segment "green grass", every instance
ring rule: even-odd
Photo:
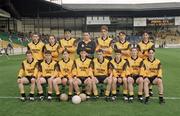
[[[39,101],[31,102],[21,102],[17,99],[0,99],[0,116],[37,116],[41,115],[44,116],[48,116],[53,115],[51,116],[59,115],[64,116],[68,115],[79,116],[116,116],[120,115],[125,116],[157,116],[155,115],[161,116],[165,116],[169,115],[175,116],[179,116],[180,112],[179,108],[180,100],[166,100],[166,104],[162,105],[158,104],[158,99],[152,99],[149,105],[145,105],[135,101],[134,103],[124,103],[121,99],[116,102],[105,102],[104,100],[92,101],[87,101],[82,103],[78,105],[75,105],[69,102],[54,102],[56,101],[48,102],[37,102]],[[156,57],[161,60],[163,67],[163,73],[164,77],[163,77],[165,92],[165,96],[170,97],[180,97],[180,76],[179,78],[180,71],[179,66],[180,68],[180,55],[177,53],[180,53],[180,49],[157,49]],[[17,84],[16,83],[17,75],[21,62],[25,57],[22,55],[15,56],[11,56],[8,60],[5,56],[0,56],[0,79],[1,77],[0,86],[0,96],[19,96]],[[153,87],[154,92],[157,97],[157,88]]]

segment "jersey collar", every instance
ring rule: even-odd
[[[33,60],[34,62],[34,57],[31,62],[28,62],[28,60],[26,60],[28,64],[32,64]]]
[[[149,62],[153,63],[156,59],[155,57],[152,61],[148,58],[147,58]]]
[[[114,60],[118,65],[122,60],[121,57],[118,63],[115,57]]]
[[[66,63],[70,61],[70,59],[69,57],[67,61],[66,61],[63,59],[62,59],[64,63]]]
[[[101,63],[100,61],[97,57],[97,61],[101,64],[103,63],[105,58],[103,56],[103,61]]]

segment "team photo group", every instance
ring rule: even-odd
[[[65,93],[67,94],[67,100],[71,100],[75,96],[80,96],[84,95],[88,98],[92,98],[97,100],[101,97],[107,101],[115,101],[119,100],[118,97],[122,97],[123,101],[132,102],[137,98],[138,101],[146,104],[150,102],[150,99],[153,94],[152,89],[158,89],[159,102],[160,104],[165,103],[163,95],[162,68],[160,60],[155,57],[155,47],[154,43],[150,41],[148,32],[143,32],[141,41],[136,44],[132,44],[126,40],[126,33],[119,31],[117,39],[109,37],[108,32],[108,27],[104,25],[100,29],[100,34],[98,38],[92,40],[91,35],[87,30],[82,33],[82,40],[78,41],[72,37],[71,29],[64,29],[64,37],[59,40],[53,35],[49,36],[47,45],[43,43],[39,34],[34,32],[32,35],[32,40],[27,47],[26,57],[21,66],[18,75],[17,81],[21,96],[19,100],[24,101],[28,100],[33,101],[36,99],[42,101],[46,100],[50,101],[54,99],[61,101],[60,96]],[[30,90],[24,89],[26,85],[30,85]],[[62,91],[62,87],[67,87],[66,91]],[[44,85],[46,85],[46,89],[44,89]],[[135,88],[137,88],[137,93],[135,89]]]

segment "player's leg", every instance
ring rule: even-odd
[[[117,90],[116,92],[117,87],[117,83],[118,79],[115,77],[113,78],[112,79],[112,95],[115,96],[116,96]]]
[[[18,78],[17,81],[19,89],[21,96],[20,100],[21,99],[23,101],[25,101],[26,97],[24,89],[24,84],[28,84],[29,82],[27,78],[25,77],[21,77],[23,78]]]
[[[105,96],[108,97],[109,97],[111,89],[112,83],[112,77],[106,77],[104,81],[105,84],[108,84],[106,85]]]
[[[138,85],[138,98],[142,103],[143,99],[143,95],[142,97],[143,93],[143,77],[138,77],[136,81],[136,82]]]
[[[48,83],[48,98],[46,99],[51,100],[52,99],[52,95],[53,87],[53,78],[49,78],[47,79]]]
[[[159,103],[162,104],[160,103],[165,103],[163,96],[163,83],[161,78],[156,78],[153,80],[153,84],[157,85],[158,86],[159,96]]]
[[[85,89],[86,91],[86,93],[89,97],[91,95],[92,87],[92,81],[90,77],[88,77],[88,78],[84,80],[84,84],[86,85]]]
[[[69,86],[68,96],[71,97],[73,93],[73,78],[68,78],[68,82]]]
[[[60,96],[59,84],[61,84],[61,78],[59,77],[54,79],[53,80],[53,86],[56,93],[57,98],[61,97]]]
[[[128,85],[129,95],[129,99],[131,102],[134,98],[134,89],[133,85],[134,83],[134,79],[133,78],[129,76],[127,79]]]
[[[74,89],[77,95],[81,94],[80,93],[80,90],[79,85],[83,84],[82,83],[82,82],[79,78],[75,77],[73,80],[73,83]]]
[[[149,99],[149,88],[150,80],[147,78],[145,78],[144,81],[144,90],[145,100],[145,104],[148,103]]]
[[[30,88],[30,92],[29,96],[30,98],[29,99],[33,101],[34,100],[34,96],[35,88],[36,80],[33,76],[30,80],[31,82]]]
[[[153,96],[153,95],[152,86],[153,88],[152,84],[149,84],[149,95],[152,96]]]
[[[122,77],[123,87],[123,98],[126,102],[128,99],[128,87],[127,78],[125,76],[123,79]]]
[[[41,77],[36,80],[38,91],[40,101],[41,100],[45,99],[44,98],[44,95],[42,85],[43,84],[47,83],[45,79],[46,78]]]
[[[99,82],[97,78],[95,77],[94,77],[90,80],[92,80],[92,89],[94,96],[98,96],[98,90],[97,85]]]

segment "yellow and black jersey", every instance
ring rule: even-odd
[[[45,46],[45,50],[51,51],[52,59],[56,61],[58,61],[59,53],[59,44],[57,43],[53,44],[55,45],[46,44]]]
[[[113,77],[124,77],[122,78],[126,77],[127,73],[127,64],[126,60],[122,59],[118,62],[114,59],[113,59],[109,62],[111,62],[111,68],[113,71]]]
[[[125,60],[126,59],[130,57],[130,52],[131,44],[127,41],[123,42],[123,43],[119,41],[118,43],[117,41],[114,45],[114,50],[120,49],[122,52],[122,56]]]
[[[43,54],[45,46],[43,42],[39,41],[39,42],[35,44],[36,43],[31,42],[27,45],[27,49],[31,51],[34,59],[39,60],[43,60]]]
[[[156,47],[154,45],[154,43],[150,42],[150,41],[146,43],[145,44],[142,40],[139,44],[138,42],[137,48],[139,49],[139,56],[144,59],[146,59],[148,56],[148,49]]]
[[[143,61],[143,62],[145,73],[144,72],[144,77],[154,77],[155,76],[161,78],[162,76],[162,69],[160,61],[161,60],[155,59],[152,61],[151,62],[148,58]]]
[[[109,74],[109,69],[110,63],[108,59],[104,58],[103,57],[103,61],[101,62],[96,58],[92,60],[94,61],[92,63],[93,75],[96,76],[108,76]]]
[[[57,70],[56,72],[57,66],[57,62],[52,60],[50,63],[48,63],[44,60],[45,61],[41,62],[38,68],[39,69],[39,73],[38,77],[56,77],[57,75]]]
[[[75,68],[73,70],[73,75],[74,75],[78,77],[88,77],[92,75],[91,68],[90,69],[92,61],[92,60],[87,58],[84,60],[80,59],[82,58],[78,58],[76,59],[74,65],[75,63]]]
[[[71,38],[67,40],[65,39],[61,39],[59,42],[60,48],[60,52],[62,52],[65,48],[71,53],[75,53],[76,49],[75,44],[76,39],[72,38]]]
[[[28,62],[28,60],[24,60],[22,63],[22,65],[18,75],[18,77],[22,78],[23,77],[30,76],[37,77],[38,69],[37,70],[38,62],[38,61],[34,59],[33,58],[32,62]]]
[[[97,40],[97,44],[96,51],[100,49],[106,49],[105,53],[104,51],[104,56],[111,56],[112,54],[113,49],[112,48],[111,46],[112,42],[112,38],[107,37],[104,41],[102,38],[98,38]]]
[[[128,66],[130,74],[133,75],[139,75],[143,76],[142,68],[143,64],[143,59],[139,57],[135,58],[135,59],[131,57],[127,59],[129,67]]]
[[[70,59],[67,61],[66,61],[62,59],[62,61],[61,59],[58,63],[59,71],[59,77],[66,77],[70,78],[73,77],[73,72],[72,72],[74,65],[74,61]]]

